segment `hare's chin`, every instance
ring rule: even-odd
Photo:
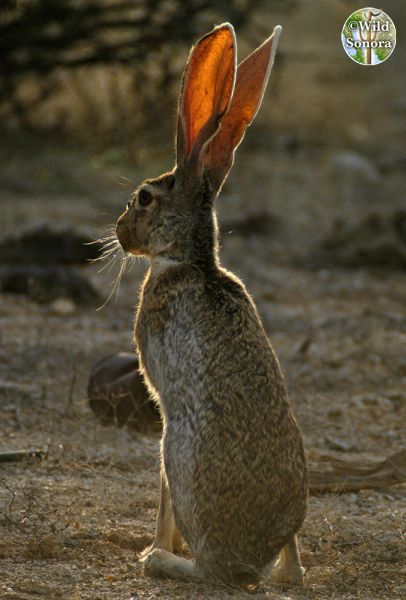
[[[122,250],[126,255],[131,255],[138,256],[140,255],[140,251],[133,247],[131,247],[130,242],[125,239],[121,239],[118,235],[118,240]]]
[[[147,255],[145,251],[142,251],[138,249],[131,248],[126,250],[125,249],[126,254],[130,256],[140,257],[142,256],[146,257]]]

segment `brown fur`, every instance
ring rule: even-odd
[[[292,413],[278,360],[267,337],[253,301],[239,279],[221,267],[218,254],[218,232],[214,202],[231,161],[229,153],[223,162],[210,165],[205,154],[204,133],[197,132],[195,144],[187,156],[182,141],[179,162],[173,171],[139,186],[151,193],[149,206],[141,206],[139,191],[117,224],[117,236],[125,251],[147,256],[152,263],[143,284],[135,325],[135,337],[146,383],[159,404],[163,420],[161,501],[155,543],[143,553],[146,571],[193,581],[209,579],[230,582],[257,581],[281,554],[275,572],[275,580],[301,583],[302,574],[295,536],[305,517],[307,493],[307,474],[301,434]],[[190,547],[196,562],[187,561],[172,553],[181,533]],[[212,31],[213,38],[219,35],[232,37],[231,26],[225,25]],[[186,81],[198,79],[199,72],[187,73]],[[199,69],[200,53],[193,58],[193,69]],[[256,97],[262,98],[260,91],[256,90]],[[217,161],[223,158],[217,151]]]

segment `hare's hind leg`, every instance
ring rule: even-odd
[[[142,552],[141,556],[146,557],[153,549],[161,549],[170,552],[180,548],[182,543],[181,536],[176,526],[173,513],[172,505],[166,480],[165,474],[162,471],[161,476],[160,501],[156,524],[156,533],[153,543]]]
[[[202,582],[207,580],[202,570],[196,565],[194,561],[183,558],[164,550],[159,549],[155,549],[142,559],[144,567],[144,572],[150,575],[165,575],[171,578],[189,582]]]
[[[273,583],[281,584],[302,585],[305,570],[301,565],[297,540],[296,536],[293,536],[286,546],[281,551],[279,557],[271,573],[270,578]]]

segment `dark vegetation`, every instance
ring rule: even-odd
[[[182,52],[206,29],[211,27],[223,14],[227,14],[236,28],[248,27],[250,14],[261,5],[262,0],[254,4],[246,0],[223,0],[217,4],[204,0],[140,0],[136,2],[105,0],[83,0],[79,2],[72,0],[32,0],[25,2],[6,1],[0,16],[0,50],[2,58],[0,69],[0,81],[3,93],[3,103],[24,128],[36,128],[33,112],[58,92],[60,81],[54,75],[59,68],[77,74],[79,67],[110,67],[131,66],[131,85],[133,93],[144,95],[140,108],[146,110],[154,92],[171,87],[179,69],[172,59],[177,50]],[[29,78],[33,81],[31,93],[25,96],[21,89]],[[78,80],[79,94],[86,96],[86,91]],[[116,92],[112,87],[111,100],[114,104]]]

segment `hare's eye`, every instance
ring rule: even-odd
[[[153,198],[152,194],[147,190],[143,188],[139,192],[138,196],[139,204],[142,206],[146,206],[150,204]]]

